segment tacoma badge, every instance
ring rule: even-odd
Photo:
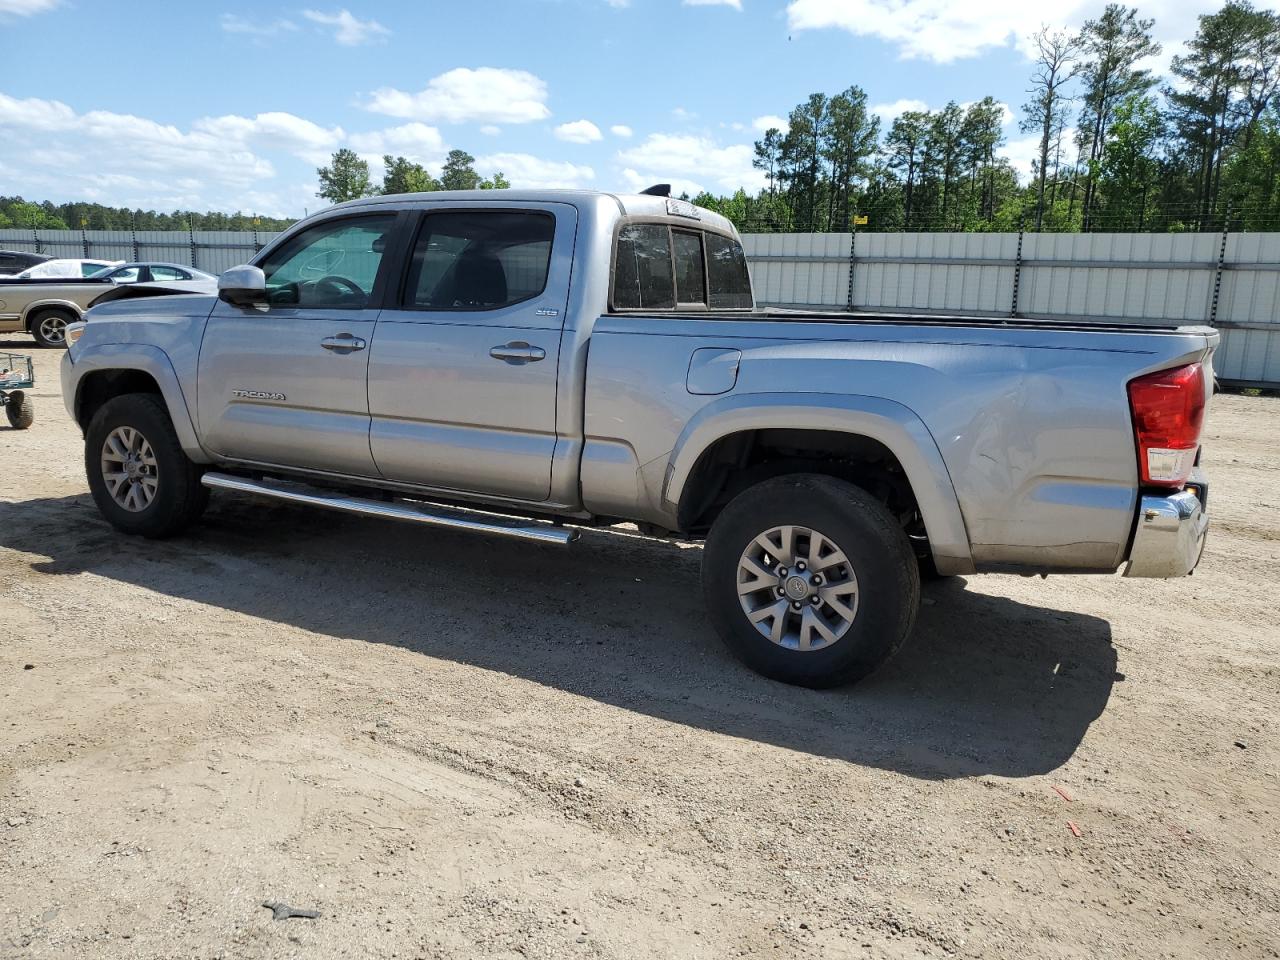
[[[286,396],[282,393],[251,390],[233,389],[231,392],[234,397],[240,399],[268,400],[273,401],[282,401],[286,400]]]

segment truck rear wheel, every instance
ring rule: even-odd
[[[200,483],[200,469],[185,456],[163,401],[153,394],[126,394],[107,401],[93,416],[86,434],[85,462],[89,488],[100,511],[112,526],[123,532],[155,539],[176,535],[196,520],[207,506],[208,490]]]
[[[50,309],[41,312],[32,318],[29,330],[39,346],[49,348],[66,347],[66,328],[68,324],[75,322],[78,318],[68,311],[60,309]]]
[[[859,681],[889,659],[902,645],[912,630],[919,605],[920,573],[907,536],[886,508],[866,491],[844,481],[816,474],[793,474],[765,481],[741,493],[726,506],[711,528],[703,554],[702,581],[710,618],[730,650],[751,668],[772,679],[816,689]]]

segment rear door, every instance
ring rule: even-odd
[[[368,477],[378,476],[369,447],[369,409],[366,389],[369,349],[387,272],[383,253],[391,245],[397,214],[364,214],[328,219],[302,231],[272,251],[260,265],[266,276],[268,308],[236,307],[219,300],[209,319],[201,347],[197,387],[200,428],[204,443],[214,454],[234,460]]]
[[[473,202],[434,209],[420,215],[401,289],[391,297],[377,324],[369,365],[370,443],[377,468],[386,479],[442,489],[530,501],[547,500],[556,434],[556,392],[561,333],[567,303],[577,221],[572,205]]]

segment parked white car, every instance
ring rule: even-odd
[[[60,258],[46,261],[31,267],[17,274],[13,279],[87,278],[105,269],[121,265],[124,261],[108,261],[92,259]]]
[[[160,284],[172,291],[216,294],[217,280],[215,276],[191,267],[171,263],[153,262],[136,262],[106,268],[94,274],[93,279],[107,279],[117,284]]]

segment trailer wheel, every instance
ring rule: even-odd
[[[94,415],[86,432],[85,461],[88,483],[98,509],[113,527],[123,532],[157,539],[176,535],[196,520],[207,506],[208,489],[200,483],[201,471],[184,453],[163,402],[154,394],[125,394],[108,400]]]
[[[13,391],[8,394],[8,401],[5,407],[7,418],[11,427],[16,430],[26,430],[34,423],[34,401],[22,391]]]
[[[911,632],[918,611],[920,590],[919,568],[907,535],[886,508],[869,493],[845,481],[816,474],[791,474],[762,482],[742,492],[726,506],[711,529],[704,549],[702,581],[710,618],[732,652],[754,670],[774,680],[820,689],[853,682],[870,674],[898,650]]]

